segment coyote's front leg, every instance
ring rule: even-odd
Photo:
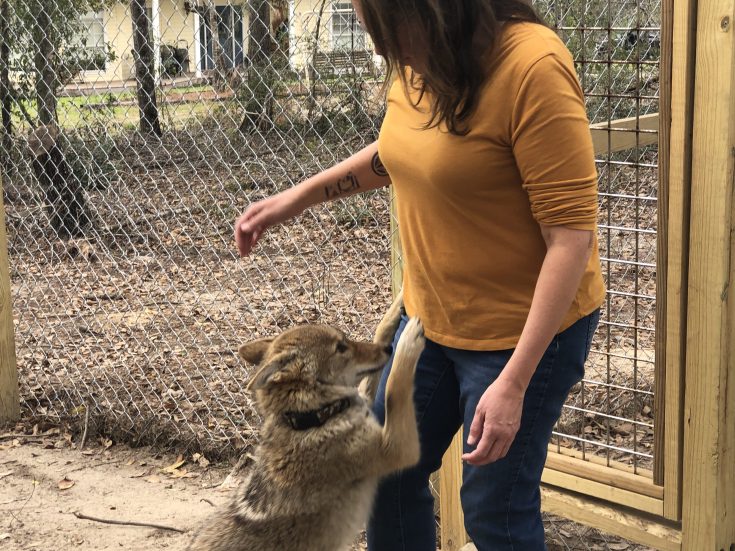
[[[394,471],[411,467],[419,461],[420,448],[413,394],[416,365],[425,346],[422,323],[416,318],[412,318],[407,324],[398,342],[391,371],[388,378],[385,395],[385,421],[382,434],[382,452],[386,460],[386,474]]]
[[[376,330],[373,342],[384,346],[388,346],[392,343],[395,333],[400,322],[400,318],[401,308],[403,304],[402,297],[402,291],[400,291],[395,298],[393,302],[381,320]],[[361,382],[358,389],[370,406],[374,401],[382,372],[378,371],[365,377]]]
[[[400,321],[401,309],[403,305],[403,292],[399,291],[392,303],[384,315],[377,327],[373,341],[376,344],[381,344],[387,346],[391,344]]]

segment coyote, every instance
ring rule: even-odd
[[[391,372],[387,382],[385,423],[382,427],[373,416],[369,406],[381,372],[392,351],[391,344],[400,319],[402,302],[399,294],[381,321],[372,343],[350,341],[340,330],[324,325],[306,325],[287,330],[276,337],[260,339],[241,346],[239,352],[242,359],[259,367],[247,386],[255,391],[256,403],[264,418],[260,440],[247,476],[231,503],[197,530],[189,547],[191,551],[342,551],[352,543],[368,519],[379,478],[417,464],[420,451],[413,397],[414,368],[424,347],[423,327],[416,317],[408,322],[397,344]]]

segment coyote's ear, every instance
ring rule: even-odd
[[[246,386],[247,390],[257,390],[262,388],[269,384],[286,382],[298,378],[298,367],[294,365],[294,360],[298,354],[292,351],[278,353],[272,358],[255,373]],[[293,369],[286,369],[290,367]]]
[[[270,337],[260,339],[241,345],[238,351],[240,357],[247,362],[256,365],[260,364],[268,348],[274,339]]]

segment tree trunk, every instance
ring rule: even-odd
[[[311,122],[316,106],[316,87],[317,83],[316,64],[317,59],[320,48],[320,38],[323,16],[326,4],[326,0],[322,0],[318,13],[311,62],[307,69],[307,77],[310,82],[309,95],[307,101],[307,120]]]
[[[6,176],[12,164],[11,156],[12,140],[12,120],[11,116],[12,98],[10,89],[9,70],[10,47],[9,46],[9,0],[0,0],[0,109],[2,113],[2,124],[0,144],[0,157],[2,164],[0,168]]]
[[[80,236],[90,223],[90,218],[87,210],[85,197],[80,182],[69,167],[59,143],[58,127],[51,125],[46,126],[41,125],[29,136],[29,146],[34,157],[32,165],[37,179],[45,195],[44,199],[45,206],[51,227],[58,238],[65,239]]]
[[[57,103],[56,92],[59,84],[56,72],[56,54],[51,34],[54,30],[50,10],[55,7],[39,1],[35,3],[36,11],[33,32],[33,39],[36,50],[34,58],[35,72],[35,87],[39,122],[44,125],[57,124]]]
[[[222,49],[221,47],[219,34],[221,18],[217,12],[214,0],[209,0],[207,8],[208,23],[210,28],[212,45],[212,58],[214,66],[212,73],[212,84],[215,89],[220,92],[227,89],[227,70]]]
[[[145,0],[131,0],[130,8],[133,25],[134,52],[138,103],[140,118],[140,132],[146,135],[162,136],[156,97],[156,88],[154,72],[154,51],[149,39],[150,22],[145,11]]]
[[[250,98],[245,109],[245,116],[240,126],[240,131],[246,133],[256,127],[263,130],[272,125],[273,112],[275,76],[271,61],[271,57],[275,48],[275,42],[271,34],[271,5],[269,0],[252,0],[250,4],[248,38],[248,57],[250,64],[248,71],[248,84],[250,91]]]

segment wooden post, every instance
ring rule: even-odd
[[[440,487],[441,551],[458,551],[469,541],[464,525],[464,518],[460,500],[460,491],[462,480],[462,469],[463,431],[460,429],[455,436],[448,450],[444,455],[439,477],[440,481]]]
[[[664,291],[667,287],[668,271],[667,261],[669,245],[668,238],[669,164],[671,111],[671,93],[673,10],[673,0],[662,0],[661,11],[660,83],[658,149],[659,168],[657,201],[657,229],[656,266],[656,286],[658,298],[656,302],[656,311],[654,395],[654,463],[653,474],[654,483],[663,487],[665,474],[664,455],[666,421],[665,417],[666,345],[667,307]]]
[[[683,500],[682,516],[683,550],[719,551],[735,549],[735,288],[731,288],[735,282],[735,214],[734,210],[735,162],[735,0],[699,0],[697,6],[696,59],[693,120],[691,210],[686,357]]]
[[[658,285],[656,381],[656,433],[655,452],[657,483],[664,483],[664,517],[673,520],[681,519],[684,389],[684,372],[686,357],[686,327],[688,276],[692,141],[696,26],[696,0],[667,0],[662,6],[662,30],[661,135],[659,157],[661,165],[660,180],[659,209],[658,263],[663,268]]]
[[[459,551],[468,540],[464,525],[464,519],[460,501],[460,489],[462,477],[462,430],[460,429],[443,458],[441,469],[432,475],[431,482],[436,485],[438,480],[438,492],[441,547],[442,551]],[[390,209],[391,253],[392,275],[392,289],[394,297],[401,290],[403,277],[401,254],[401,244],[396,217],[394,196],[391,196]]]
[[[0,424],[16,421],[20,417],[18,383],[14,338],[14,323],[12,313],[11,290],[9,274],[9,267],[5,221],[5,211],[2,191],[3,187],[2,174],[0,174]]]

